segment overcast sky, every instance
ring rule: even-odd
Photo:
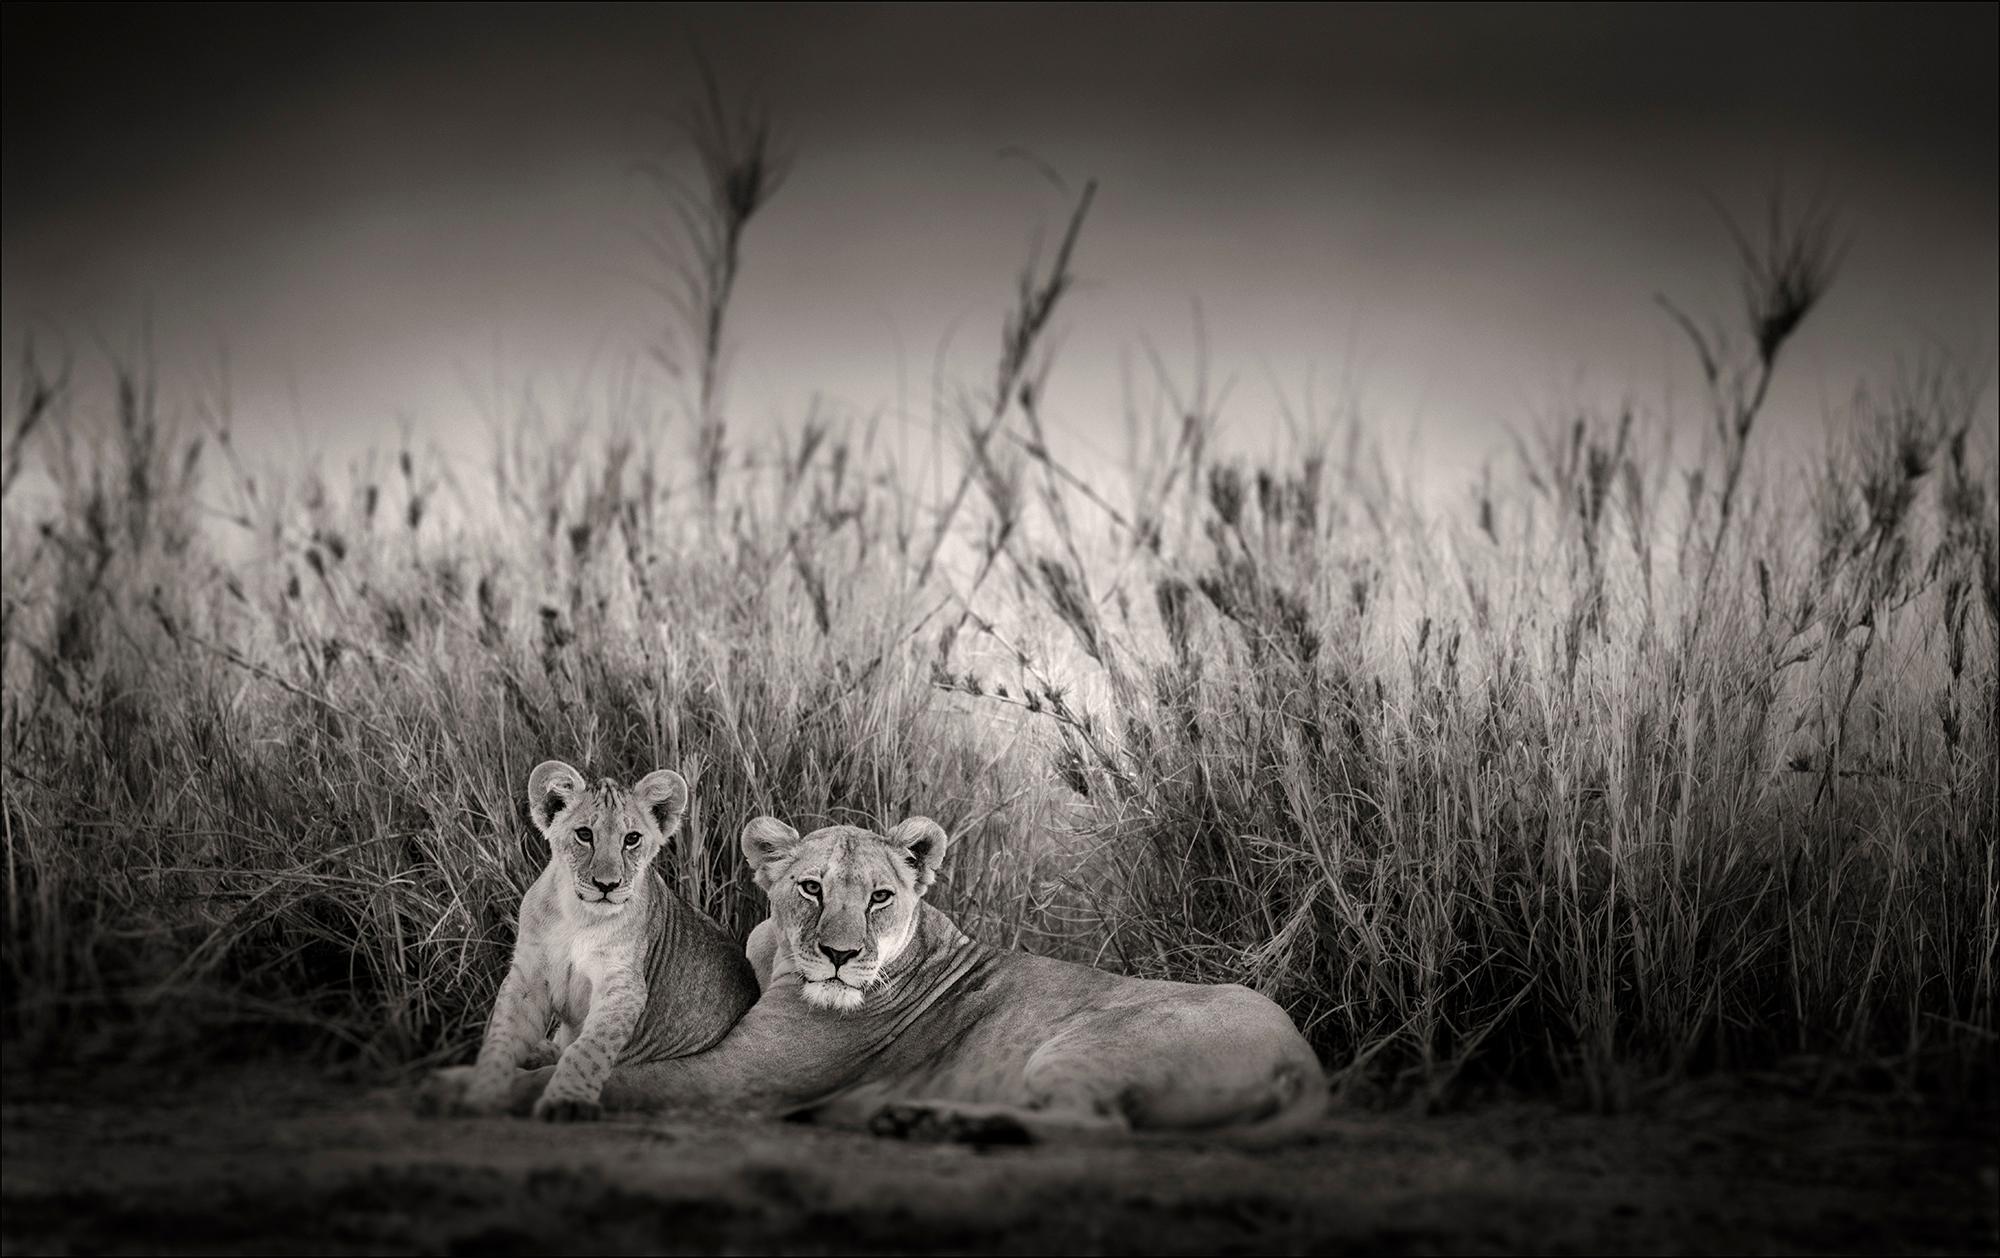
[[[1271,432],[1274,389],[1327,401],[1350,389],[1385,435],[1439,466],[1472,466],[1515,425],[1575,397],[1657,397],[1692,380],[1682,345],[1650,299],[1662,290],[1700,311],[1733,311],[1729,243],[1710,198],[1749,216],[1773,182],[1838,203],[1853,243],[1834,295],[1800,341],[1776,403],[1779,425],[1803,434],[1859,380],[1930,347],[1990,368],[1996,339],[1996,7],[1857,8],[807,8],[41,9],[9,5],[5,19],[4,336],[10,356],[29,332],[77,347],[127,340],[147,310],[169,373],[190,377],[227,347],[240,423],[271,441],[342,449],[395,432],[399,416],[446,442],[474,430],[471,379],[557,388],[644,351],[664,317],[633,233],[664,207],[633,166],[678,151],[669,116],[692,93],[695,39],[731,87],[766,100],[796,157],[790,182],[750,234],[736,320],[735,415],[758,428],[797,420],[811,397],[925,427],[933,361],[974,384],[988,379],[1000,316],[1031,241],[1059,231],[1066,197],[1013,148],[1102,190],[1083,239],[1050,413],[1085,441],[1115,453],[1120,358],[1149,337],[1178,369],[1188,365],[1192,303],[1202,303],[1218,378],[1238,379],[1226,416],[1252,446]]]

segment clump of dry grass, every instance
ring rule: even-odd
[[[1251,982],[1281,999],[1356,1081],[1405,1079],[1436,1095],[1466,1074],[1560,1085],[1607,1107],[1692,1070],[1796,1060],[1898,1080],[1991,1089],[2000,802],[1993,787],[1996,636],[1992,583],[1991,451],[1975,473],[1966,453],[1976,389],[1937,361],[1858,401],[1833,455],[1796,490],[1752,478],[1749,443],[1782,350],[1830,283],[1838,253],[1827,218],[1812,213],[1753,242],[1741,233],[1746,349],[1683,318],[1711,388],[1715,437],[1694,467],[1669,468],[1634,413],[1579,417],[1524,446],[1512,495],[1485,488],[1473,530],[1440,531],[1394,489],[1355,442],[1309,446],[1287,464],[1194,466],[1204,443],[1183,441],[1140,481],[1182,489],[1142,500],[1168,527],[1140,529],[1051,461],[1032,399],[1023,400],[1024,448],[1052,472],[1039,532],[1011,522],[1004,535],[1045,618],[1069,630],[1098,700],[1056,712],[1057,769],[1078,796],[1092,937],[1126,969],[1163,976]],[[1094,508],[1113,536],[1094,551],[1075,521]],[[1093,588],[1080,556],[1109,554],[1110,589]],[[1674,470],[1690,488],[1678,504],[1661,492]]]
[[[1854,403],[1850,432],[1804,484],[1761,480],[1747,451],[1779,351],[1827,285],[1834,256],[1820,220],[1778,227],[1746,255],[1744,351],[1685,320],[1713,389],[1716,437],[1695,467],[1673,467],[1643,414],[1581,415],[1522,446],[1516,474],[1485,482],[1472,518],[1420,509],[1384,474],[1359,429],[1258,466],[1213,454],[1214,403],[1199,378],[1138,467],[1129,501],[1059,460],[1042,338],[1070,286],[1087,191],[1046,274],[1028,273],[1004,330],[994,390],[964,417],[963,465],[934,505],[887,459],[817,417],[753,459],[702,462],[693,495],[661,473],[670,430],[551,435],[527,400],[483,484],[406,449],[341,480],[242,468],[223,422],[173,424],[142,371],[123,372],[107,415],[78,409],[61,374],[26,359],[7,431],[4,654],[6,1036],[13,1045],[74,1046],[113,1009],[150,1027],[273,1023],[386,1063],[440,1058],[471,1044],[505,961],[513,906],[544,858],[516,800],[527,768],[554,753],[628,776],[669,764],[690,777],[695,800],[669,876],[739,935],[760,915],[733,841],[748,815],[876,824],[925,810],[959,837],[940,895],[983,937],[1159,976],[1252,983],[1289,1007],[1344,1081],[1444,1095],[1468,1078],[1556,1089],[1611,1107],[1694,1070],[1809,1062],[1825,1078],[1861,1069],[1908,1086],[1992,1087],[2000,607],[1991,459],[1969,427],[1976,390],[1935,362]],[[32,442],[51,495],[30,506],[14,488]],[[227,491],[226,525],[199,526],[203,503]],[[714,423],[712,379],[690,419]]]
[[[246,482],[236,556],[164,526],[193,512],[193,486],[134,470],[181,462],[196,438],[162,429],[111,444],[111,456],[71,484],[43,530],[8,527],[6,705],[9,1033],[57,1038],[76,1032],[70,1002],[98,997],[154,1012],[207,1000],[219,1015],[304,1022],[386,1060],[456,1047],[475,1034],[505,954],[513,909],[546,855],[520,823],[520,783],[535,760],[559,752],[628,778],[656,765],[680,766],[696,794],[672,872],[682,891],[741,933],[761,909],[739,875],[734,835],[754,813],[873,823],[924,808],[961,833],[969,867],[1014,807],[984,772],[995,740],[950,712],[913,656],[885,649],[902,629],[880,493],[851,472],[855,453],[839,437],[768,477],[744,477],[716,509],[743,524],[711,533],[672,513],[654,443],[628,434],[591,449],[581,438],[520,438],[477,511],[460,517],[436,505],[445,470],[403,451],[389,476],[354,484]],[[964,895],[1007,896],[991,879],[965,882]]]

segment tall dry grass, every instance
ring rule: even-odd
[[[81,406],[65,372],[25,354],[4,432],[5,1033],[11,1052],[84,1051],[241,1026],[389,1064],[438,1059],[471,1046],[507,957],[513,907],[544,858],[518,802],[528,767],[556,754],[623,776],[678,765],[695,797],[667,875],[740,936],[760,914],[734,850],[743,820],[770,811],[805,825],[930,812],[958,838],[940,896],[981,937],[1150,975],[1252,983],[1288,1007],[1346,1085],[1442,1096],[1471,1081],[1552,1089],[1612,1107],[1695,1071],[1749,1068],[1991,1094],[1994,1034],[2000,560],[1991,457],[1970,425],[1978,390],[1937,362],[1859,396],[1809,474],[1766,477],[1750,456],[1782,350],[1831,282],[1837,253],[1823,219],[1781,216],[1743,246],[1741,327],[1684,326],[1710,389],[1711,437],[1692,458],[1671,458],[1656,416],[1581,414],[1529,441],[1465,510],[1423,507],[1383,472],[1360,428],[1325,428],[1276,463],[1219,457],[1206,389],[1162,383],[1179,407],[1119,492],[1058,458],[1045,340],[1071,283],[1088,192],[1047,268],[1024,273],[987,394],[964,410],[958,468],[934,492],[855,431],[814,419],[760,448],[732,445],[718,378],[727,297],[752,200],[732,202],[729,150],[711,161],[727,269],[689,272],[699,399],[685,425],[552,423],[525,400],[482,475],[403,448],[341,477],[247,466],[222,415],[172,420],[141,359],[120,369],[108,412]],[[738,152],[767,162],[768,133],[751,129]]]

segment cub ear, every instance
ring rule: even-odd
[[[802,839],[795,829],[775,817],[759,816],[746,823],[740,838],[741,849],[759,887],[768,891],[771,885],[769,875],[772,866],[792,855]]]
[[[916,892],[921,896],[931,887],[949,844],[948,837],[940,825],[928,817],[912,816],[892,828],[887,836],[890,842],[907,853],[906,859],[916,875]]]
[[[550,760],[538,765],[529,775],[527,793],[530,816],[539,831],[546,835],[560,814],[576,801],[584,789],[584,780],[577,770],[565,762]]]
[[[686,781],[677,772],[662,769],[647,775],[633,786],[633,795],[652,815],[663,836],[671,836],[678,828],[688,805],[690,794]]]

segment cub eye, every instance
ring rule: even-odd
[[[805,879],[798,883],[799,890],[808,897],[816,900],[820,898],[821,892],[821,885],[817,880]]]
[[[624,846],[628,849],[638,846],[641,841],[641,833],[636,832],[628,832],[624,837]]]
[[[591,844],[593,839],[592,832],[588,827],[577,827],[573,833],[573,837],[579,843],[587,846]]]
[[[877,889],[871,895],[871,905],[880,905],[888,902],[893,896],[893,892],[887,889]]]

